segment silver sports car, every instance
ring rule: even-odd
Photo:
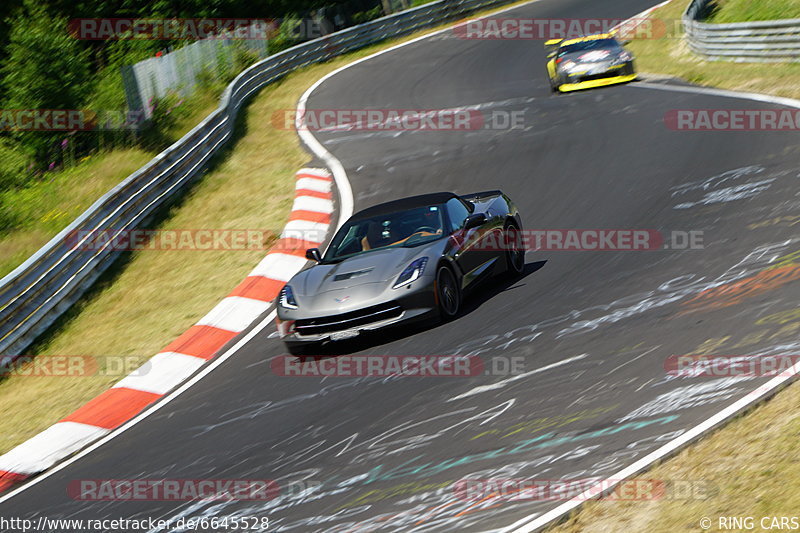
[[[490,191],[462,196],[444,192],[405,198],[374,206],[355,214],[337,231],[324,254],[315,248],[307,251],[306,256],[317,263],[292,277],[280,293],[277,309],[278,330],[291,353],[301,353],[311,344],[353,338],[366,331],[416,320],[447,320],[457,315],[464,292],[493,274],[519,275],[524,269],[524,250],[521,243],[521,221],[516,206],[500,191]]]

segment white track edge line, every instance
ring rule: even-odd
[[[697,439],[729,419],[738,415],[744,410],[776,390],[779,386],[795,377],[800,371],[800,362],[788,370],[759,387],[751,391],[732,404],[711,416],[704,421],[688,430],[683,434],[604,480],[600,481],[579,495],[550,511],[543,514],[539,513],[519,520],[501,532],[530,533],[546,527],[552,522],[561,518],[587,501],[599,498],[598,487],[606,493],[625,479],[651,467],[653,463],[668,456]]]
[[[653,463],[668,456],[697,439],[710,430],[718,426],[773,392],[777,392],[777,388],[785,382],[797,376],[800,371],[800,362],[786,372],[747,394],[739,400],[718,412],[680,436],[590,488],[582,494],[546,513],[535,513],[519,520],[507,528],[503,529],[501,533],[531,533],[545,528],[552,522],[562,519],[565,515],[579,507],[592,497],[597,500],[597,495],[591,493],[598,487],[613,488],[624,479],[651,467]],[[756,93],[740,92],[730,90],[702,87],[680,86],[642,82],[634,82],[630,87],[702,94],[772,103],[789,107],[800,108],[800,100]]]
[[[800,100],[784,97],[756,93],[740,92],[730,90],[705,87],[698,87],[674,85],[655,83],[644,81],[638,81],[630,84],[631,87],[676,92],[681,92],[699,94],[705,94],[724,97],[757,101],[767,103],[772,103],[783,106],[796,108],[800,108]]]
[[[190,379],[156,403],[94,443],[68,459],[43,472],[19,487],[0,497],[0,503],[4,503],[14,496],[30,488],[77,461],[124,432],[162,408],[223,363],[269,324],[270,324],[276,315],[275,309],[256,326],[236,343]]]

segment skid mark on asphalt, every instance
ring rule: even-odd
[[[447,400],[448,402],[462,399],[471,396],[494,390],[500,389],[513,382],[524,379],[532,375],[547,371],[572,362],[588,357],[589,354],[585,353],[580,355],[563,360],[510,378],[488,385],[478,386],[466,392],[451,398]]]
[[[682,305],[686,308],[678,314],[683,315],[696,312],[720,309],[739,304],[746,300],[779,288],[789,283],[800,279],[800,264],[795,261],[798,257],[798,251],[773,260],[776,264],[768,267],[754,274],[741,279],[712,287],[702,291],[696,296]]]
[[[620,419],[621,422],[671,413],[680,410],[697,407],[729,399],[745,390],[741,387],[736,386],[752,378],[737,377],[717,379],[702,383],[675,388],[642,405]]]

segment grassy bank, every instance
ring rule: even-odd
[[[667,34],[650,39],[636,39],[627,46],[634,52],[638,71],[642,73],[654,73],[672,76],[697,84],[734,90],[764,93],[800,99],[800,63],[779,63],[766,65],[762,63],[735,63],[723,61],[706,61],[700,58],[689,50],[682,38],[683,32],[679,22],[682,14],[688,4],[688,0],[672,0],[669,4],[655,11],[650,17],[664,22]],[[762,3],[743,0],[743,5],[749,2],[754,5]]]
[[[772,20],[783,19],[800,18],[800,0],[772,0],[766,1],[744,0],[721,0],[718,9],[708,22],[721,23]]]
[[[182,136],[209,114],[218,104],[216,91],[200,91],[187,100],[176,114],[176,121],[159,134],[159,141],[148,150],[140,147],[120,148],[99,152],[85,158],[74,166],[63,170],[46,173],[38,180],[23,188],[0,192],[0,205],[16,223],[13,229],[0,235],[0,277],[6,275],[47,242],[101,196],[154,157],[157,153]],[[97,135],[97,132],[86,132],[81,135]]]

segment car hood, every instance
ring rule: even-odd
[[[602,64],[617,60],[621,56],[623,52],[622,50],[599,49],[597,50],[586,50],[569,53],[563,56],[564,62],[571,61],[577,64],[586,65]]]
[[[384,287],[388,282],[393,282],[406,267],[416,258],[424,255],[430,246],[422,246],[410,248],[393,248],[369,252],[348,258],[339,263],[331,264],[317,264],[297,274],[289,283],[297,294],[304,295],[315,295],[327,292],[350,288],[367,284],[380,284]]]

